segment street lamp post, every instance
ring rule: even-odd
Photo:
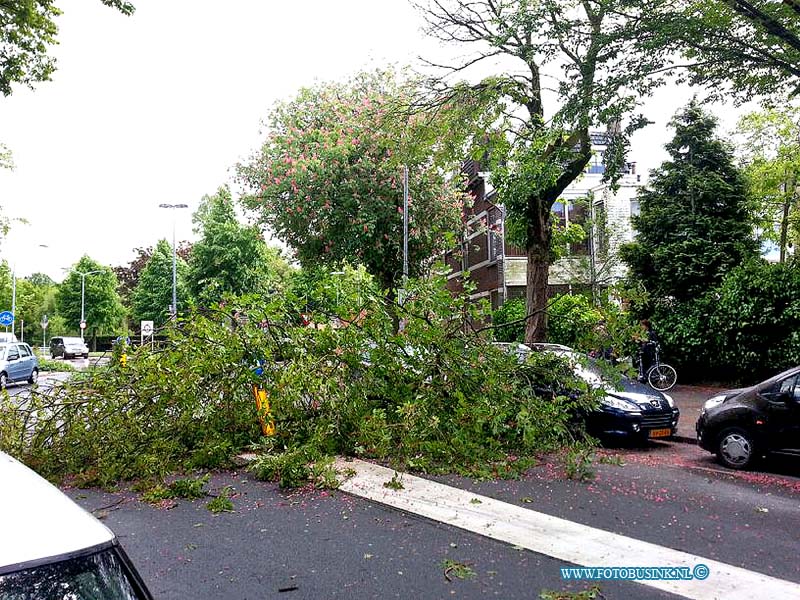
[[[12,334],[16,333],[15,332],[16,326],[16,316],[17,318],[16,309],[16,260],[15,258],[12,270],[12,305],[11,312],[13,316],[14,320],[12,323]],[[45,244],[39,244],[38,247],[41,248],[49,248],[49,246]]]
[[[175,217],[173,211],[173,240],[172,251],[173,255],[172,260],[172,303],[170,308],[170,312],[173,317],[177,314],[177,277],[176,273],[177,269],[176,254],[175,223]],[[171,204],[161,203],[158,207],[169,209],[177,209],[188,208],[188,204]]]
[[[78,274],[81,278],[81,316],[80,323],[82,326],[85,322],[85,278],[89,275],[104,272],[101,270],[95,270],[87,272],[82,272],[75,269],[68,269],[72,272]],[[80,327],[81,335],[81,339],[84,340],[84,327]]]

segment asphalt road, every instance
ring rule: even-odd
[[[544,590],[579,591],[592,587],[587,583],[565,583],[559,575],[563,562],[336,492],[305,491],[286,494],[273,484],[253,481],[241,473],[223,473],[213,476],[212,488],[233,485],[235,512],[213,515],[205,506],[207,500],[181,501],[172,508],[157,508],[141,502],[130,491],[111,494],[82,490],[67,491],[83,506],[96,512],[116,533],[157,599],[177,600],[293,598],[300,599],[339,598],[475,598],[534,599]],[[630,582],[604,582],[601,587],[606,598],[668,599],[677,597]],[[468,567],[475,575],[460,579],[445,560]]]
[[[339,598],[446,598],[537,598],[543,590],[578,591],[591,585],[562,582],[557,560],[337,492],[302,491],[287,494],[272,484],[251,480],[245,472],[214,474],[211,491],[228,484],[236,490],[234,513],[212,515],[205,507],[207,500],[180,501],[173,507],[156,507],[140,502],[136,494],[125,490],[113,494],[75,489],[67,491],[84,507],[96,511],[119,536],[157,599]],[[541,464],[517,481],[476,482],[455,476],[436,479],[523,507],[713,559],[794,582],[800,582],[800,566],[795,559],[800,522],[800,464],[781,464],[776,473],[735,473],[718,467],[696,445],[660,443],[641,449],[624,449],[605,452],[616,464],[598,464],[593,482],[566,480],[558,456]],[[667,598],[674,597],[630,582],[604,582],[599,585],[605,598]],[[468,566],[475,575],[462,580],[446,569],[448,560]]]
[[[600,452],[611,464],[595,464],[596,479],[583,483],[566,479],[559,461],[549,460],[531,470],[519,481],[474,482],[460,477],[435,478],[451,485],[576,522],[706,557],[782,579],[800,583],[800,564],[797,560],[798,536],[800,529],[800,460],[786,458],[764,463],[762,471],[739,472],[723,468],[715,463],[712,455],[691,444],[662,442],[643,448],[608,450]]]

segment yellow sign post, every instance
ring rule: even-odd
[[[266,390],[254,384],[252,388],[257,408],[259,421],[261,426],[262,434],[266,436],[272,436],[276,433],[274,421],[270,418],[270,408],[268,396]]]

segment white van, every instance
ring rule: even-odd
[[[113,532],[47,481],[7,454],[0,452],[0,479],[3,491],[0,498],[0,600],[67,599],[122,600],[152,600],[152,596],[122,548]]]

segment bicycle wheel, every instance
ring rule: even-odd
[[[648,372],[647,380],[651,387],[659,391],[666,391],[670,389],[676,384],[677,378],[677,374],[674,368],[669,365],[662,363],[651,368]]]

